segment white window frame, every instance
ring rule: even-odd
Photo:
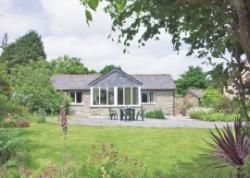
[[[145,104],[155,104],[155,92],[153,91],[141,91],[141,99],[142,101],[142,94],[147,94],[147,102],[140,101],[142,102],[140,103]],[[153,101],[150,101],[150,93],[152,93],[153,97]]]
[[[83,92],[81,91],[69,91],[67,92],[70,97],[71,93],[74,93],[74,101],[71,102],[71,105],[82,105],[83,103]],[[80,92],[81,94],[82,102],[78,103],[77,100],[77,92]]]
[[[135,88],[138,88],[138,104],[135,105],[135,104],[126,105],[125,102],[125,88],[130,88],[131,90],[131,103],[133,103],[133,91],[132,91],[134,87],[120,87],[114,86],[116,87],[91,87],[90,90],[90,106],[93,107],[123,107],[128,106],[133,107],[137,107],[141,106],[141,87],[139,86]],[[107,105],[102,105],[100,104],[101,96],[101,92],[100,94],[101,88],[106,88],[107,94],[107,102],[106,100]],[[99,105],[94,105],[93,102],[93,92],[94,88],[98,88],[99,90]],[[109,102],[108,93],[109,88],[113,88],[114,90],[114,103],[113,105],[109,105],[108,100]],[[123,88],[123,103],[122,105],[118,105],[118,88]]]

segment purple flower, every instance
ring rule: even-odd
[[[65,108],[65,99],[64,99],[61,105],[60,112],[60,116],[61,120],[60,118],[61,124],[61,128],[62,128],[64,133],[67,134],[67,127],[68,123],[67,125],[67,120]]]

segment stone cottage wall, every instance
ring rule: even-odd
[[[83,91],[82,94],[83,103],[82,104],[72,105],[71,108],[71,113],[74,117],[89,118],[107,118],[108,116],[108,107],[90,107],[90,91]],[[165,115],[173,115],[173,106],[174,92],[169,90],[170,91],[164,90],[166,91],[155,91],[155,104],[142,104],[142,105],[145,109],[146,112],[151,111],[157,109],[161,109],[164,111]],[[119,108],[117,108],[117,111],[119,111]],[[139,111],[139,108],[135,109]]]
[[[175,100],[175,116],[181,115],[185,115],[185,107],[184,109],[185,106],[184,101],[184,97],[176,97]]]
[[[199,107],[199,98],[198,98],[192,94],[190,93],[189,93],[184,97],[184,101],[185,105],[189,105],[195,107]]]
[[[174,92],[170,90],[166,90],[164,91],[155,91],[155,104],[142,104],[142,105],[145,109],[146,112],[151,111],[158,109],[162,109],[166,116],[167,115],[173,115],[173,110],[174,96]]]

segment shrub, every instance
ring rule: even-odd
[[[40,123],[45,123],[46,121],[47,114],[44,110],[40,108],[36,113],[37,122]]]
[[[146,113],[145,116],[147,118],[163,119],[165,118],[164,113],[162,109],[158,109],[158,110],[151,111]]]
[[[2,164],[9,160],[12,156],[15,156],[17,149],[21,146],[22,142],[22,141],[18,136],[16,133],[11,132],[7,130],[0,130],[0,164]]]
[[[191,111],[189,114],[190,118],[195,119],[197,119],[207,121],[234,121],[236,117],[236,114],[228,114],[219,112],[215,112],[211,111],[210,112],[200,111]]]
[[[15,127],[15,121],[10,113],[8,113],[8,114],[0,124],[0,127],[7,128],[11,128]]]
[[[7,96],[0,94],[0,122],[7,114],[12,112],[15,111],[16,106],[15,103],[11,102],[8,98]]]
[[[16,119],[15,126],[21,128],[26,128],[30,126],[29,122],[25,119],[18,119],[17,121]]]
[[[204,93],[201,99],[201,104],[206,107],[210,107],[216,110],[217,111],[224,111],[228,108],[229,104],[229,101],[222,93],[215,89],[209,88],[204,92]]]

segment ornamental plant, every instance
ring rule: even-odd
[[[239,120],[235,120],[234,124],[234,128],[232,130],[228,125],[221,130],[216,127],[215,131],[210,130],[211,136],[213,143],[209,143],[210,147],[211,145],[211,150],[208,151],[209,156],[215,160],[214,165],[217,168],[229,166],[233,167],[236,169],[237,173],[236,177],[239,178],[244,178],[245,176],[243,171],[243,167],[244,167],[247,161],[247,158],[250,154],[250,140],[249,135],[246,131],[245,127],[243,125],[242,121]]]
[[[62,129],[63,133],[63,164],[62,173],[62,177],[64,177],[64,173],[65,159],[66,145],[67,141],[66,143],[67,131],[67,126],[68,126],[66,114],[65,103],[65,96],[64,98],[61,105],[60,110],[60,125]]]

